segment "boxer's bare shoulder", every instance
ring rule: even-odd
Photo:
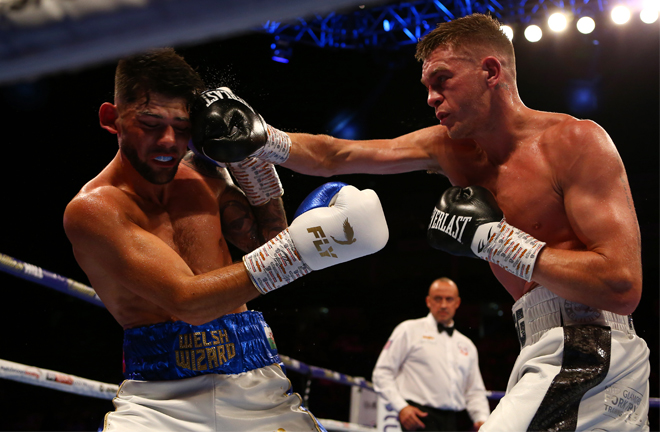
[[[618,156],[615,146],[606,131],[594,121],[578,119],[569,115],[553,113],[551,123],[544,130],[539,142],[545,154],[554,158],[563,159],[565,165],[574,162],[575,158],[593,157],[599,154],[605,155]]]

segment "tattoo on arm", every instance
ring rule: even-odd
[[[245,200],[232,199],[224,202],[220,209],[220,216],[222,221],[223,231],[225,238],[241,250],[247,252],[251,251],[261,245],[261,241],[256,221],[249,205]]]
[[[260,233],[264,242],[269,240],[285,229],[288,225],[286,220],[286,216],[281,198],[270,199],[270,201],[262,206],[252,207],[252,209],[259,225]]]

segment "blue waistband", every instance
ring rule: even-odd
[[[172,380],[212,373],[219,374],[237,374],[280,362],[271,331],[260,312],[249,311],[240,313],[227,315],[200,326],[194,326],[181,321],[163,323],[125,330],[123,347],[125,367],[124,374],[125,379],[144,380]]]

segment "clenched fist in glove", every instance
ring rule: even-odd
[[[492,194],[486,188],[479,186],[466,187],[451,187],[444,192],[435,207],[427,232],[428,243],[433,247],[455,255],[481,258],[498,265],[513,274],[530,282],[536,260],[545,243],[510,225],[504,219],[503,213]]]
[[[251,157],[256,157],[275,164],[280,164],[287,160],[291,144],[289,136],[285,133],[267,125],[263,119],[252,107],[226,87],[222,87],[203,92],[191,108],[192,138],[190,147],[192,151],[220,163],[239,162]]]
[[[189,147],[197,155],[222,166],[227,165],[251,204],[255,206],[266,204],[271,198],[282,196],[283,189],[273,163],[282,163],[288,158],[291,142],[287,134],[267,125],[262,118],[252,107],[226,87],[204,91],[193,105],[191,110],[192,138]]]
[[[288,228],[260,247],[243,257],[243,261],[252,281],[257,289],[264,294],[281,287],[314,270],[319,270],[377,252],[385,246],[389,237],[388,229],[379,198],[373,190],[363,190],[338,182],[330,182],[318,188],[302,203],[297,216]]]

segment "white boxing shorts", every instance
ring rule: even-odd
[[[631,317],[595,309],[563,299],[543,287],[537,287],[516,302],[512,310],[521,345],[521,350],[510,377],[505,395],[479,432],[566,431],[592,431],[605,432],[648,431],[649,389],[649,350],[645,341],[636,335]]]
[[[126,379],[121,385],[113,402],[116,410],[105,415],[103,432],[140,432],[283,431],[299,431],[326,432],[311,413],[304,408],[300,396],[292,392],[291,385],[282,368],[271,330],[259,312],[248,311],[236,314],[229,314],[198,327],[179,321],[162,323],[124,330],[124,375]]]
[[[123,382],[113,403],[116,409],[106,415],[103,432],[139,432],[144,431],[159,432],[264,431],[303,431],[324,432],[315,417],[301,406],[301,399],[298,394],[289,392],[290,383],[279,365],[272,365],[238,374],[206,374],[195,377],[168,381],[150,381],[128,380]]]

